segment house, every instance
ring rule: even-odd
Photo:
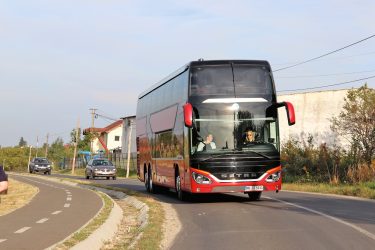
[[[107,152],[112,151],[115,149],[121,149],[122,145],[122,141],[121,141],[123,129],[123,120],[119,120],[103,128],[90,128],[84,129],[83,134],[87,134],[93,132],[97,134],[97,136],[92,142],[92,152],[97,153],[95,152],[103,151]]]

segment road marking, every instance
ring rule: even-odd
[[[65,192],[68,194],[71,194],[71,192],[69,191]]]
[[[355,230],[365,235],[373,240],[375,240],[375,235],[368,231],[355,225],[350,223],[343,220],[315,210],[299,205],[281,200],[274,198],[268,197],[264,197],[264,198],[272,200],[275,200],[285,204],[293,206],[310,212],[313,213],[317,214],[335,221],[339,223],[343,224],[350,227]]]
[[[44,218],[40,220],[35,223],[39,223],[40,224],[45,222],[49,220],[48,218]]]
[[[63,207],[67,207],[66,208],[71,206],[69,205],[71,204],[67,203],[63,205],[65,206]]]
[[[30,229],[32,227],[24,227],[20,229],[15,232],[13,232],[19,234],[24,232]]]
[[[72,199],[72,197],[67,197],[67,201],[71,201]]]
[[[1,243],[7,240],[8,239],[0,239],[0,243]]]
[[[52,215],[56,215],[62,212],[63,211],[58,210],[60,211],[56,211],[52,213]]]

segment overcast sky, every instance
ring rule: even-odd
[[[60,136],[68,143],[70,131],[75,127],[79,117],[83,128],[90,127],[91,119],[89,108],[98,108],[98,113],[114,118],[135,115],[137,97],[139,93],[186,63],[199,58],[209,59],[255,59],[268,60],[274,70],[324,54],[375,34],[374,17],[375,1],[254,1],[246,0],[151,1],[80,0],[49,1],[9,0],[0,2],[0,146],[16,146],[21,136],[30,144],[35,145],[37,135],[44,143],[47,132],[51,135],[50,142]],[[318,60],[300,66],[274,73],[277,91],[328,85],[368,77],[375,75],[375,37],[357,45]],[[364,81],[315,90],[321,90],[357,87],[363,85]],[[99,117],[94,123],[99,127],[107,126],[111,121]],[[370,87],[375,87],[375,78],[366,81]]]

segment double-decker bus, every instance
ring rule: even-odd
[[[187,64],[139,95],[136,116],[137,127],[136,131],[137,141],[137,170],[138,178],[145,183],[146,191],[155,192],[162,186],[176,191],[179,199],[184,199],[187,195],[197,193],[221,193],[240,192],[247,193],[251,200],[258,200],[263,191],[280,191],[282,182],[280,159],[280,142],[277,110],[281,107],[286,108],[289,125],[295,124],[294,106],[288,102],[278,103],[276,99],[275,87],[270,65],[267,61],[249,60],[215,60],[205,61],[201,59]]]

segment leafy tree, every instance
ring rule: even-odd
[[[23,137],[21,137],[19,142],[18,145],[20,147],[22,147],[27,146],[27,142],[25,141]]]
[[[75,144],[77,140],[76,135],[76,129],[73,129],[70,133],[71,141],[70,143],[74,145],[74,142]],[[81,130],[79,127],[78,132],[78,141],[82,139],[80,137],[81,133]]]
[[[83,139],[81,139],[78,143],[78,149],[83,150],[90,151],[91,143],[91,142],[97,135],[93,133],[85,133],[83,137]]]
[[[369,168],[371,165],[371,161],[375,153],[375,89],[369,88],[366,84],[358,89],[353,89],[348,91],[343,109],[338,116],[331,119],[331,129],[350,141],[351,151],[355,152],[354,155],[358,156],[357,164],[360,163],[365,163]]]

